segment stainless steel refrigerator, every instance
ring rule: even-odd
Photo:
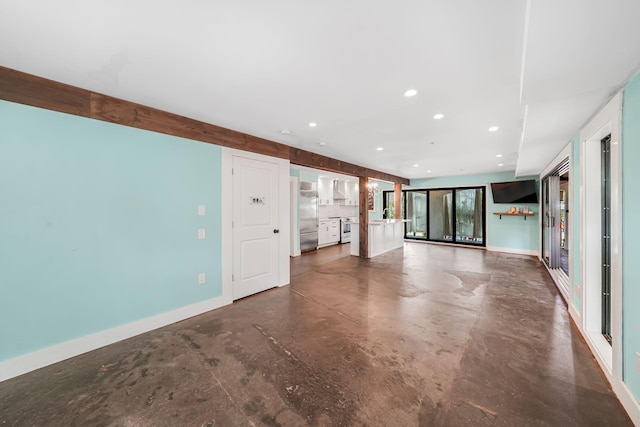
[[[301,252],[313,250],[317,249],[318,243],[318,229],[319,211],[318,206],[319,202],[317,189],[317,183],[313,182],[300,182],[299,209],[300,235],[300,248]]]

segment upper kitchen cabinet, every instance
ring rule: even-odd
[[[328,178],[318,178],[318,189],[319,205],[334,205],[333,190],[333,180]]]
[[[359,193],[358,188],[359,186],[357,181],[349,180],[345,182],[345,198],[344,205],[350,205],[357,206],[359,203]]]

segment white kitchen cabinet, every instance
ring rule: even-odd
[[[368,253],[370,258],[371,258],[394,249],[403,247],[404,241],[404,223],[408,222],[408,220],[374,220],[369,223],[369,244]]]
[[[318,196],[320,205],[334,205],[333,194],[333,180],[325,178],[318,178]]]
[[[318,246],[321,247],[327,245],[329,241],[329,234],[328,221],[320,221],[319,223],[318,234]]]
[[[359,200],[358,181],[347,181],[345,185],[345,195],[346,199],[345,201],[345,205],[352,205],[354,206],[359,204]]]
[[[319,220],[318,239],[318,247],[328,246],[334,244],[339,243],[340,239],[340,220]]]
[[[341,223],[340,220],[334,220],[330,222],[329,227],[329,238],[331,243],[338,243],[340,240]]]

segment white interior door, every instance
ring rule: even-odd
[[[278,164],[234,156],[233,161],[233,299],[239,299],[276,286],[278,278],[278,248],[279,244],[278,203]]]

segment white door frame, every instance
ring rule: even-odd
[[[233,302],[233,283],[232,279],[233,269],[233,233],[232,229],[233,213],[233,206],[231,202],[233,195],[233,178],[232,173],[233,155],[257,160],[270,162],[278,164],[279,196],[278,206],[279,224],[289,224],[290,206],[289,173],[290,165],[289,160],[228,148],[222,146],[221,159],[221,238],[222,278],[222,296],[226,305]],[[280,227],[278,274],[277,286],[283,286],[289,284],[290,278],[289,248],[290,240],[290,227]]]
[[[299,240],[299,226],[298,222],[299,208],[298,195],[299,197],[299,181],[298,177],[290,176],[290,248],[290,257],[296,257],[301,255]]]
[[[621,131],[622,109],[622,91],[619,91],[606,105],[580,132],[580,170],[581,218],[580,241],[582,261],[582,316],[576,322],[587,343],[611,384],[614,391],[631,417],[634,423],[640,425],[640,404],[623,381],[622,314],[622,196],[622,144]],[[600,265],[600,249],[599,232],[596,241],[590,241],[594,229],[599,230],[601,225],[588,224],[589,217],[595,218],[595,215],[588,215],[587,210],[595,207],[585,200],[590,196],[588,182],[594,178],[590,175],[595,171],[598,178],[600,174],[599,156],[592,155],[593,159],[589,159],[588,150],[599,151],[599,141],[611,133],[611,243],[612,257],[611,262],[612,310],[611,314],[612,328],[612,345],[603,346],[600,330],[594,330],[599,324],[601,315],[599,305],[600,289],[599,270],[595,278],[594,273],[589,267],[589,259],[597,260]],[[603,347],[609,347],[609,362],[608,367],[602,351]],[[599,191],[595,197],[600,197]],[[597,142],[597,147],[592,146]],[[595,251],[595,255],[589,253]]]
[[[580,133],[581,155],[580,179],[582,188],[581,213],[582,278],[583,282],[582,305],[582,329],[593,352],[612,384],[622,379],[622,221],[621,179],[622,175],[620,158],[621,152],[620,124],[622,103],[622,94],[618,93],[585,127]],[[600,332],[601,311],[600,298],[600,251],[601,247],[600,226],[600,140],[611,133],[611,240],[612,258],[611,262],[612,310],[612,333],[613,342],[610,347]]]

